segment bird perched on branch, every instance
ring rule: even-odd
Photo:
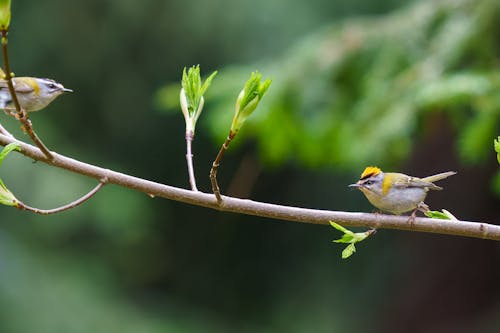
[[[424,202],[429,190],[442,190],[442,188],[434,184],[434,182],[444,179],[457,173],[450,171],[423,178],[419,178],[400,173],[383,172],[377,167],[370,166],[364,169],[358,182],[348,186],[357,188],[364,194],[371,204],[383,211],[398,215],[406,212],[413,211],[412,218],[414,219],[415,215],[418,210],[425,212],[430,209]]]
[[[72,92],[72,90],[66,88],[61,84],[51,79],[31,77],[14,77],[12,80],[15,92],[21,108],[28,112],[38,111],[44,108],[60,95],[65,92]],[[10,93],[7,80],[3,79],[0,79],[0,109],[4,109],[8,113],[12,113],[16,111],[11,94]],[[5,78],[5,73],[0,68],[0,77]]]

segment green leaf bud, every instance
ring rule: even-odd
[[[251,73],[251,77],[245,84],[237,99],[235,106],[235,112],[231,127],[231,132],[234,136],[239,130],[245,121],[253,112],[256,108],[269,87],[272,81],[268,79],[261,83],[262,75],[257,71]]]
[[[9,206],[16,206],[18,205],[18,201],[15,197],[6,187],[2,180],[0,178],[0,204],[1,204]]]
[[[217,71],[213,72],[205,81],[203,84],[200,76],[200,70],[199,65],[193,66],[186,72],[186,67],[183,71],[182,82],[182,87],[180,93],[180,103],[186,124],[186,132],[190,132],[194,133],[196,123],[203,109],[204,103],[204,94],[210,85],[212,80],[217,73]]]
[[[0,30],[8,30],[9,28],[11,16],[11,1],[9,0],[0,0]]]

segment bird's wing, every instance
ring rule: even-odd
[[[14,84],[16,94],[21,94],[25,93],[25,94],[33,92],[35,89],[30,85],[25,82],[25,80],[15,80],[15,78],[13,82]]]
[[[16,92],[16,94],[30,93],[34,91],[35,90],[33,87],[26,83],[26,82],[14,79],[13,82],[14,87]],[[0,91],[9,91],[8,84],[6,80],[1,80],[0,78]]]
[[[416,177],[408,177],[397,181],[395,181],[394,186],[406,188],[410,187],[427,188],[435,190],[442,190],[442,188],[432,183]]]

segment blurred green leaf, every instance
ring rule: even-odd
[[[13,142],[4,147],[0,153],[0,166],[2,165],[3,161],[8,154],[14,150],[20,151],[20,145],[17,143]]]
[[[374,163],[394,164],[407,156],[419,136],[420,124],[425,124],[438,113],[446,113],[452,124],[456,126],[460,141],[458,147],[463,160],[475,163],[484,161],[489,152],[492,132],[500,120],[500,100],[497,93],[500,89],[500,76],[497,70],[496,44],[492,41],[498,40],[499,22],[496,18],[498,7],[495,1],[486,0],[480,1],[465,0],[461,1],[420,1],[407,8],[381,18],[365,19],[330,25],[299,42],[282,55],[258,65],[274,76],[273,94],[265,98],[267,113],[256,115],[246,135],[255,136],[262,159],[267,163],[278,164],[291,159],[305,166],[318,168],[327,165],[348,169]],[[225,79],[225,87],[211,90],[218,103],[207,117],[213,137],[220,136],[220,121],[232,103],[232,91],[228,86],[236,86],[249,66],[233,66],[220,72]]]
[[[497,160],[500,165],[500,136],[495,140],[494,141],[494,148],[497,153]]]
[[[9,28],[11,17],[11,1],[9,0],[0,0],[0,30],[8,30]]]
[[[468,126],[463,129],[460,135],[459,142],[459,152],[464,161],[470,163],[477,163],[485,160],[488,156],[491,156],[491,139],[494,135],[497,128],[497,122],[500,120],[495,113],[484,110],[476,115],[475,118],[469,120]]]
[[[429,82],[424,82],[420,88],[416,92],[415,100],[421,108],[431,108],[448,107],[462,104],[466,104],[473,98],[483,96],[490,92],[494,85],[488,77],[488,73],[482,73],[466,72],[464,73],[453,73],[449,75],[445,75],[439,79]]]

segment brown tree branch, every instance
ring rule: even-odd
[[[221,147],[212,165],[210,172],[210,177],[212,188],[213,193],[215,196],[218,204],[221,205],[222,201],[222,198],[217,180],[217,174],[218,168],[221,162],[225,152],[226,152],[230,143],[233,139],[237,133],[230,132],[225,141]]]
[[[413,224],[409,224],[407,216],[401,216],[321,210],[292,207],[235,198],[224,196],[220,205],[213,194],[193,191],[174,187],[124,174],[82,162],[53,152],[53,159],[47,158],[38,148],[7,136],[0,134],[0,145],[4,146],[14,142],[19,143],[22,154],[33,159],[61,168],[99,180],[106,179],[110,183],[136,190],[155,196],[199,206],[206,207],[218,210],[290,221],[327,225],[331,220],[344,226],[359,227],[368,227],[378,229],[393,229],[451,235],[455,235],[494,240],[500,240],[500,226],[481,222],[456,221],[425,218],[416,218]]]
[[[14,137],[13,135],[0,124],[0,134],[2,134],[7,136]]]
[[[27,205],[22,202],[18,200],[15,207],[20,209],[29,211],[37,214],[46,215],[54,214],[62,212],[76,207],[85,202],[95,195],[108,181],[104,179],[99,182],[97,186],[96,186],[90,191],[86,194],[78,199],[66,205],[52,209],[47,209],[47,210],[35,208]]]

